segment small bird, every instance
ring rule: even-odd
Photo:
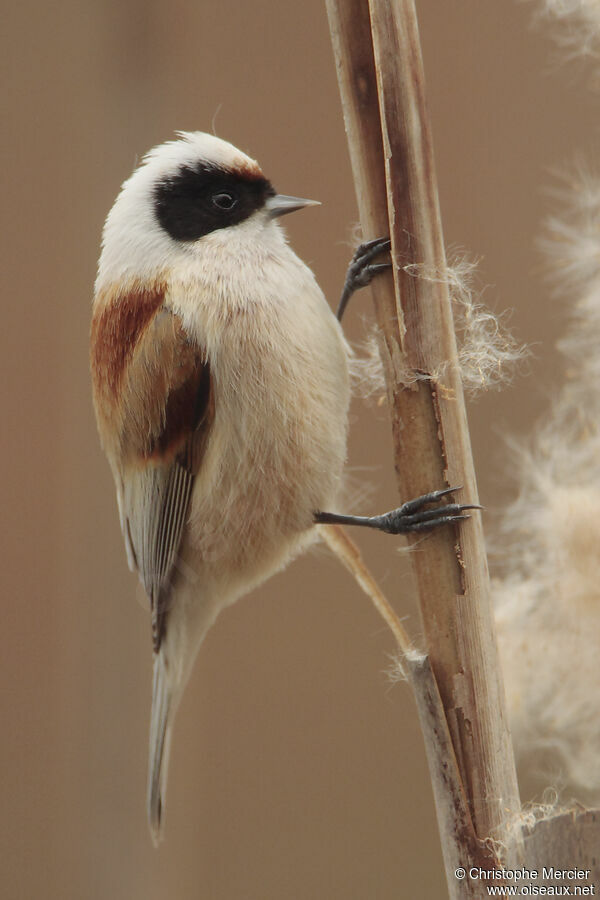
[[[356,517],[333,513],[345,463],[349,396],[348,344],[309,268],[291,251],[278,219],[316,202],[278,194],[253,159],[223,140],[208,134],[179,132],[178,137],[151,150],[124,184],[106,220],[95,288],[91,334],[91,367],[95,410],[100,437],[115,480],[120,520],[130,568],[137,571],[150,602],[154,658],[147,809],[154,844],[160,840],[169,750],[174,716],[200,645],[219,611],[264,581],[317,538],[315,523],[344,523],[372,527],[396,534],[461,520],[467,507],[451,504],[422,509],[451,491],[435,491],[382,516]],[[372,264],[371,259],[390,244],[380,240],[358,248],[344,291],[344,299],[388,264]]]

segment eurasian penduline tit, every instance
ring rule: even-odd
[[[137,571],[150,601],[154,662],[147,806],[152,839],[159,840],[173,718],[201,642],[219,611],[272,575],[317,538],[316,522],[364,525],[397,534],[464,519],[464,507],[454,503],[423,509],[450,491],[436,491],[382,516],[356,517],[333,514],[345,459],[349,395],[348,348],[341,329],[308,267],[290,250],[279,217],[314,202],[277,194],[255,161],[224,140],[199,132],[185,134],[150,151],[123,186],[105,222],[94,298],[91,337],[91,365],[95,408],[101,441],[115,478],[120,519],[130,567]],[[390,244],[383,239],[360,247],[349,271],[339,317],[351,292],[389,264],[370,262]]]

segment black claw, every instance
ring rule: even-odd
[[[402,514],[401,509],[392,512],[380,517],[373,517],[372,526],[386,533],[395,535],[419,532],[434,529],[440,525],[456,523],[471,518],[462,511],[467,507],[454,505],[431,510],[422,511],[416,514],[407,516]]]
[[[458,514],[465,508],[459,504],[448,504],[443,506],[424,510],[420,510],[411,514],[407,514],[402,507],[388,514],[409,524],[413,522],[423,522],[440,517],[446,517]]]
[[[340,322],[350,297],[355,291],[369,284],[373,278],[382,271],[391,267],[392,263],[371,264],[371,260],[381,253],[390,250],[391,242],[389,238],[380,238],[360,244],[354,254],[348,269],[342,294],[338,306],[337,317]]]
[[[374,277],[381,272],[386,270],[392,268],[392,262],[387,263],[378,263],[368,264],[361,268],[353,281],[355,289],[369,285]]]
[[[462,520],[470,517],[463,515],[464,510],[473,508],[473,505],[449,504],[431,509],[422,509],[424,499],[420,497],[399,508],[381,516],[372,517],[372,526],[386,533],[395,534],[402,534],[434,528],[438,525]]]
[[[358,262],[367,262],[381,252],[391,250],[391,241],[389,237],[384,238],[379,238],[369,241],[361,243],[357,248],[353,256],[351,264]]]
[[[355,276],[352,283],[352,292],[369,285],[374,277],[381,272],[392,267],[392,263],[370,264],[365,265]]]
[[[416,533],[428,531],[441,525],[450,524],[470,519],[470,515],[456,515],[454,516],[442,517],[430,520],[426,522],[416,523],[407,530],[407,532]]]
[[[429,504],[438,502],[441,498],[458,491],[462,490],[462,486],[456,486],[429,492],[403,504],[400,508],[405,514],[410,514],[419,510],[424,506]]]

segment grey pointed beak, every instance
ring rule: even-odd
[[[290,196],[277,194],[268,198],[265,205],[270,218],[276,218],[308,206],[322,205],[317,201]]]

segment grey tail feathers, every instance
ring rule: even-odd
[[[150,728],[148,781],[147,788],[147,811],[149,827],[154,845],[157,846],[162,838],[162,819],[167,777],[173,712],[172,697],[163,652],[159,652],[154,659],[152,706]]]

